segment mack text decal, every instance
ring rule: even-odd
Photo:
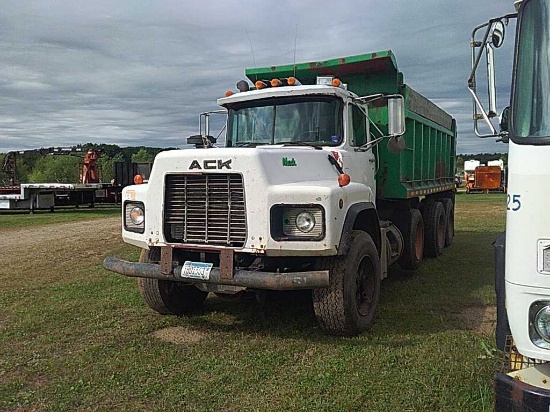
[[[210,160],[206,160],[202,161],[202,165],[198,160],[193,160],[189,167],[190,170],[197,169],[201,170],[203,169],[208,170],[217,169],[221,169],[225,168],[227,169],[231,169],[231,165],[232,159],[227,160],[217,159],[217,160],[214,159]]]
[[[285,157],[283,158],[282,159],[282,165],[285,167],[290,167],[297,166],[296,160],[293,158],[291,159],[287,159],[289,158]]]

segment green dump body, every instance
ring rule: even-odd
[[[406,199],[453,189],[456,154],[456,122],[449,114],[412,89],[403,82],[403,75],[397,68],[395,57],[391,51],[378,52],[323,61],[262,68],[246,69],[246,75],[252,81],[295,76],[304,85],[316,83],[316,76],[333,75],[347,85],[348,90],[360,96],[379,94],[401,94],[405,101],[405,119],[406,131],[403,137],[405,141],[405,150],[397,154],[390,153],[384,141],[376,147],[379,161],[377,173],[377,197],[388,199]],[[387,133],[387,107],[384,103],[377,106],[371,104],[369,108],[369,117],[383,133]]]

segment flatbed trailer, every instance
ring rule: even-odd
[[[86,205],[93,207],[98,198],[103,198],[109,191],[110,184],[98,183],[87,184],[75,183],[28,183],[15,186],[8,186],[0,187],[0,211],[5,210],[28,210],[32,213],[36,210],[40,210],[48,209],[52,211],[58,206],[64,206],[69,205],[73,206]]]

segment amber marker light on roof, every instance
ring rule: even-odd
[[[332,81],[332,85],[335,87],[339,87],[341,86],[341,82],[338,78],[334,78]]]
[[[349,185],[351,179],[349,175],[345,173],[338,175],[338,183],[340,187],[343,187]]]
[[[259,80],[255,82],[255,85],[256,89],[262,89],[267,87],[267,86],[263,81]]]
[[[283,85],[281,84],[283,84],[281,80],[277,79],[272,79],[270,82],[272,87],[278,87]]]
[[[229,97],[233,95],[233,92],[229,90],[225,92],[225,97]]]
[[[288,77],[287,82],[287,83],[289,86],[293,86],[296,85],[297,81],[298,80],[294,77]]]
[[[134,184],[138,185],[136,184],[142,184],[144,181],[143,177],[141,175],[137,174],[136,174],[133,179],[134,183]]]

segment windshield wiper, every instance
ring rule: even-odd
[[[259,145],[265,145],[269,143],[253,142],[237,142],[232,144],[232,147],[255,147]]]
[[[276,144],[281,144],[284,146],[306,146],[313,147],[313,148],[321,150],[323,144],[319,142],[312,142],[296,141],[292,141],[290,142],[286,142],[278,143]]]

